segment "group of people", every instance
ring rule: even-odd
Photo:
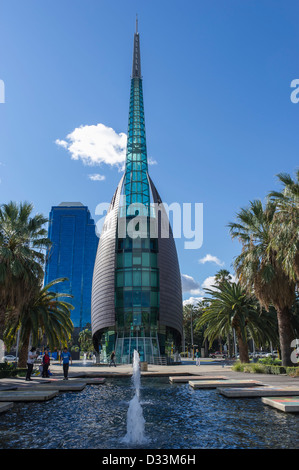
[[[69,365],[72,364],[72,357],[66,346],[60,354],[60,365],[62,362],[63,368],[64,380],[68,380],[68,375]],[[36,348],[32,347],[28,354],[27,362],[27,366],[26,381],[30,381],[32,380],[31,376],[33,371],[33,367],[36,360],[39,354]],[[42,377],[46,378],[50,377],[49,372],[50,360],[51,360],[48,349],[45,349],[42,359],[41,369]]]

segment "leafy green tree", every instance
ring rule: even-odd
[[[48,221],[41,214],[31,215],[33,209],[33,205],[26,202],[18,204],[14,202],[10,202],[7,204],[3,204],[0,208],[0,339],[3,339],[6,318],[8,314],[18,315],[30,298],[32,294],[43,278],[43,266],[45,259],[45,249],[50,246],[51,242],[47,237],[47,232],[43,225]]]
[[[92,333],[90,329],[87,328],[79,332],[79,341],[78,339],[81,349],[85,352],[89,352],[93,351],[93,344],[92,337]]]
[[[65,281],[67,278],[61,278],[52,281],[42,288],[37,288],[34,295],[32,295],[30,300],[23,308],[18,316],[12,315],[8,318],[5,334],[5,341],[8,346],[15,340],[17,332],[20,328],[20,341],[21,347],[19,357],[19,367],[26,367],[29,343],[30,339],[32,345],[37,345],[40,339],[45,335],[50,349],[60,346],[66,346],[71,336],[73,329],[73,324],[70,317],[70,311],[74,309],[73,305],[63,299],[73,297],[69,294],[54,292],[50,290],[55,284]]]
[[[256,344],[260,344],[267,339],[273,341],[277,338],[276,317],[272,312],[262,312],[254,296],[249,296],[239,283],[222,282],[216,290],[204,289],[210,297],[206,299],[209,303],[205,309],[197,325],[206,325],[205,336],[209,339],[210,344],[218,337],[225,337],[234,329],[237,336],[241,362],[249,362],[248,345],[249,338],[253,338]]]
[[[237,222],[229,224],[231,236],[240,240],[242,247],[242,252],[235,260],[234,264],[236,272],[243,287],[245,287],[249,294],[253,292],[264,309],[268,311],[272,304],[277,312],[278,325],[282,359],[283,366],[291,366],[291,342],[294,337],[291,318],[291,311],[295,298],[295,282],[289,278],[278,259],[276,251],[272,248],[272,225],[276,211],[276,204],[268,199],[265,208],[260,200],[251,201],[249,208],[241,209],[237,216]]]

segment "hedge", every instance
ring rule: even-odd
[[[285,374],[292,376],[299,376],[299,367],[287,367],[276,365],[270,365],[258,363],[244,363],[236,362],[232,369],[233,370],[238,372],[253,373],[258,373],[278,375]]]
[[[12,365],[13,364],[4,363],[0,363],[0,378],[3,378],[14,377],[21,373],[23,373],[28,369],[19,369]]]

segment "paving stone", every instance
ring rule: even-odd
[[[189,384],[192,388],[197,389],[217,388],[222,387],[249,387],[254,386],[263,385],[262,383],[257,381],[251,380],[221,380],[223,381],[217,380],[198,381],[189,380]]]
[[[187,383],[191,380],[227,380],[228,378],[224,376],[192,376],[188,375],[190,376],[170,376],[169,378],[170,382],[175,383]]]
[[[262,400],[263,403],[270,406],[285,412],[292,412],[296,413],[299,412],[299,397],[297,396],[291,396],[289,397],[263,397]]]
[[[0,413],[4,412],[12,408],[13,407],[13,403],[11,402],[1,402],[0,405]]]
[[[265,386],[257,386],[259,387],[241,388],[217,388],[218,392],[223,395],[230,398],[240,398],[244,397],[248,398],[253,397],[276,396],[286,396],[299,395],[299,387],[287,386],[283,387]]]
[[[19,401],[17,402],[38,401],[45,401],[53,398],[58,395],[59,391],[57,390],[46,390],[42,391],[38,390],[30,390],[26,390],[6,391],[0,391],[0,402],[12,402]]]
[[[0,391],[12,390],[16,390],[17,388],[17,386],[11,385],[0,385]]]
[[[72,379],[74,378],[70,379],[71,384],[72,383],[76,383],[79,382],[84,383],[87,385],[97,385],[104,384],[106,380],[106,379],[102,377],[103,378],[99,378],[85,377],[87,378],[80,377],[80,380]]]
[[[74,382],[71,380],[67,380],[69,381],[54,381],[49,383],[32,385],[30,388],[33,390],[45,391],[46,390],[57,390],[61,392],[64,391],[82,391],[86,386],[86,382],[81,381],[79,382]]]

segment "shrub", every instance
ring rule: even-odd
[[[12,364],[4,363],[0,363],[0,378],[2,378],[13,377],[17,375],[17,371],[16,367]]]
[[[298,377],[299,375],[299,367],[287,367],[286,369],[286,373],[291,376]]]
[[[278,375],[287,373],[287,372],[286,368],[280,365],[274,365],[259,363],[254,363],[246,364],[238,362],[236,362],[234,366],[233,365],[232,370],[239,372],[252,373],[261,373]],[[291,375],[291,373],[295,374],[299,376],[299,367],[297,368],[287,368],[292,370],[293,371],[289,371],[289,375]],[[293,369],[297,369],[294,373]]]
[[[243,372],[244,370],[244,363],[243,365],[240,361],[236,361],[234,365],[232,366],[232,370],[239,372]]]
[[[266,365],[281,365],[281,363],[282,361],[276,358],[274,359],[270,357],[266,357],[268,358],[262,358],[257,361],[260,363]]]
[[[260,364],[256,363],[251,365],[251,372],[254,373],[265,373],[265,369],[263,364]]]

